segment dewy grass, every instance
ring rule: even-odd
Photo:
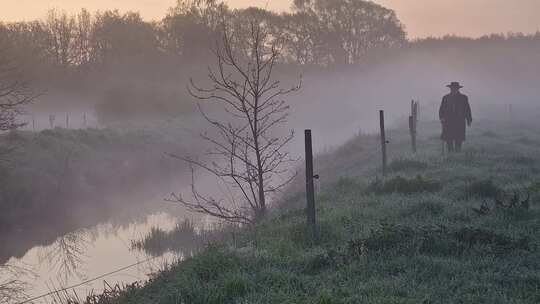
[[[502,189],[496,185],[492,179],[481,180],[472,182],[466,189],[465,194],[470,197],[489,198],[495,199],[503,193]]]
[[[398,172],[402,171],[423,170],[427,169],[429,165],[425,162],[409,159],[396,159],[391,162],[388,167],[391,171]]]
[[[475,250],[491,254],[502,254],[517,253],[521,250],[530,250],[530,239],[525,236],[509,236],[489,230],[481,228],[468,227],[456,228],[449,228],[443,225],[436,226],[416,227],[383,224],[379,228],[372,230],[369,236],[364,239],[350,241],[349,246],[352,248],[360,246],[365,251],[376,251],[385,254],[392,254],[392,253],[404,255],[415,254],[421,254],[437,256],[443,255],[458,256]]]
[[[376,139],[362,137],[362,154],[357,149],[341,150],[318,157],[318,170],[325,184],[317,199],[317,217],[321,238],[317,245],[312,242],[305,222],[303,194],[289,196],[299,201],[285,203],[302,208],[285,208],[271,217],[211,244],[199,253],[157,275],[142,287],[128,290],[98,303],[196,303],[293,303],[297,304],[328,303],[447,303],[532,304],[540,303],[540,229],[538,196],[540,173],[515,161],[501,162],[517,155],[511,145],[525,130],[516,130],[475,122],[463,154],[441,156],[440,144],[434,131],[438,124],[419,123],[419,152],[427,166],[422,169],[409,163],[400,163],[399,175],[378,179],[380,158]],[[472,210],[509,187],[509,181],[532,193],[530,207],[523,210],[506,209],[481,215]],[[393,140],[388,154],[397,159],[410,154],[408,133],[389,130]],[[527,136],[533,145],[519,147],[519,153],[535,159],[535,143],[540,143],[540,136],[531,131]],[[358,146],[355,138],[346,145]]]
[[[394,177],[387,180],[383,180],[377,179],[370,184],[367,189],[367,193],[383,194],[392,193],[396,193],[409,194],[425,192],[435,192],[443,189],[440,183],[436,181],[426,179],[419,175],[410,179],[399,176]]]

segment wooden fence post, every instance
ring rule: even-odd
[[[316,224],[316,211],[315,206],[314,183],[313,160],[312,143],[312,139],[311,130],[305,130],[305,150],[306,172],[306,184],[307,214],[307,222],[309,227],[311,231],[312,238],[315,243],[318,242],[318,230]]]
[[[413,100],[411,102],[411,114],[409,117],[409,128],[411,139],[413,153],[417,153],[417,141],[416,143],[417,135],[418,111],[418,103]]]
[[[66,113],[66,129],[69,129],[69,113]]]
[[[49,115],[49,120],[51,130],[52,129],[54,128],[55,116],[56,115],[53,114]]]
[[[382,163],[382,170],[383,176],[386,175],[387,171],[387,151],[386,146],[388,142],[386,139],[385,129],[384,116],[384,111],[380,109],[380,135],[381,143]]]

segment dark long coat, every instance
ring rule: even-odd
[[[457,141],[464,141],[466,138],[466,124],[472,122],[471,108],[467,96],[458,92],[457,94],[449,94],[443,97],[439,112],[439,116],[442,122],[443,129],[441,138],[446,141],[452,140]]]

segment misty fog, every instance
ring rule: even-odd
[[[472,106],[473,121],[481,120],[499,126],[501,121],[532,122],[540,116],[540,33],[487,34],[479,38],[448,36],[408,40],[406,29],[393,10],[368,1],[322,1],[295,1],[291,12],[278,13],[258,8],[232,9],[217,1],[180,1],[159,21],[144,21],[137,12],[122,13],[112,10],[67,14],[60,9],[52,10],[40,20],[0,24],[0,264],[37,262],[36,247],[54,250],[59,241],[73,233],[75,239],[93,231],[90,243],[98,247],[96,255],[102,257],[113,247],[127,255],[134,248],[98,245],[124,238],[133,228],[132,238],[145,238],[142,234],[153,233],[163,238],[174,230],[175,220],[156,221],[163,213],[172,214],[180,220],[194,219],[197,233],[217,218],[247,227],[266,214],[265,194],[270,208],[286,195],[261,181],[265,174],[280,172],[277,165],[268,171],[262,170],[260,151],[248,152],[259,148],[257,139],[247,137],[232,141],[230,150],[204,138],[222,136],[225,140],[250,128],[237,126],[238,120],[211,90],[222,86],[231,91],[253,87],[259,76],[250,78],[254,70],[253,63],[268,60],[258,71],[268,71],[278,90],[301,84],[300,90],[277,96],[289,107],[279,108],[272,114],[288,111],[268,133],[252,135],[269,142],[267,148],[286,137],[291,129],[295,134],[294,140],[265,159],[278,162],[284,157],[280,150],[285,147],[295,161],[290,163],[287,174],[303,173],[304,142],[303,130],[312,129],[315,154],[324,158],[359,134],[375,139],[379,131],[379,110],[385,110],[388,127],[404,132],[412,100],[419,101],[419,122],[438,127],[441,98],[448,93],[447,83],[459,81]],[[212,75],[225,60],[219,47],[238,55],[249,80],[231,80],[245,71],[225,71],[217,81]],[[180,193],[193,200],[198,198],[214,208],[206,209],[183,203]],[[212,145],[233,155],[224,161],[211,152]],[[196,99],[193,88],[207,89],[209,100]],[[231,173],[207,170],[218,163]],[[296,190],[304,177],[299,174],[290,188]],[[265,34],[263,43],[253,33],[254,28]],[[111,234],[100,232],[106,224],[112,224]],[[129,261],[135,263],[145,260],[135,253]],[[232,94],[245,107],[247,97]],[[46,292],[42,283],[31,295]],[[169,252],[162,256],[168,263],[175,259]],[[111,268],[121,266],[117,260],[106,265]],[[22,96],[29,98],[18,104],[13,101]],[[237,173],[238,162],[243,166],[244,174]],[[102,267],[87,275],[99,275]],[[71,277],[61,284],[77,282]],[[275,61],[269,60],[273,54],[280,54]],[[199,189],[208,197],[197,197]],[[76,251],[90,251],[73,245]],[[224,179],[233,177],[234,182],[227,183]],[[264,172],[253,173],[253,166]],[[3,286],[0,279],[0,301]]]

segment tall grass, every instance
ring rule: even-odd
[[[195,224],[191,221],[185,220],[176,224],[176,226],[170,231],[166,231],[156,227],[152,227],[149,233],[139,240],[133,240],[131,244],[132,249],[143,251],[155,256],[160,256],[167,252],[172,251],[181,252],[187,255],[191,255],[195,251],[203,245],[203,233],[196,230]]]
[[[237,226],[224,223],[218,223],[208,228],[198,227],[193,220],[180,220],[172,230],[167,231],[156,227],[152,227],[149,232],[140,239],[131,241],[131,245],[132,249],[146,252],[154,256],[160,256],[167,252],[172,252],[181,253],[183,257],[191,256],[210,243],[221,241],[234,235],[238,229]]]

